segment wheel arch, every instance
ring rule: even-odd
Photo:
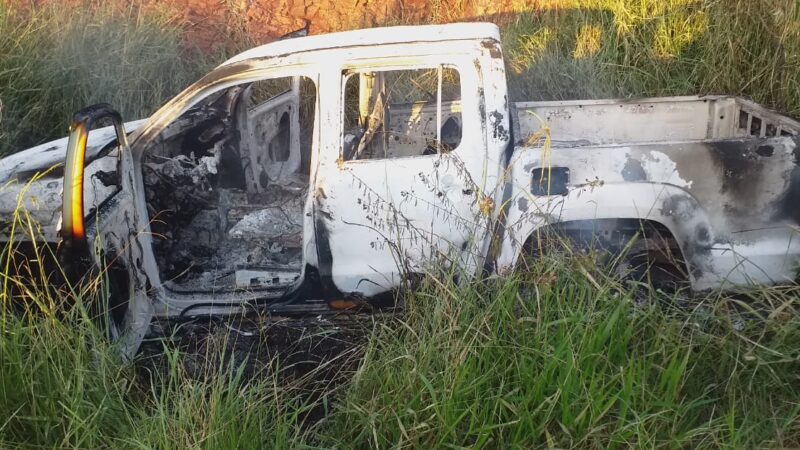
[[[557,199],[550,199],[550,214],[537,214],[510,215],[511,225],[507,228],[515,230],[507,239],[513,243],[501,252],[498,267],[502,272],[515,267],[518,260],[543,231],[559,227],[586,228],[599,222],[620,221],[636,221],[666,230],[674,240],[688,271],[690,283],[695,286],[697,279],[714,270],[710,249],[715,237],[711,221],[697,200],[688,192],[676,186],[650,183],[617,183],[586,189],[573,189],[566,195]]]

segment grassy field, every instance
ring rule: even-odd
[[[515,277],[456,285],[433,273],[417,291],[408,294],[405,314],[395,318],[373,320],[363,330],[369,339],[355,343],[336,365],[342,373],[314,373],[286,381],[280,374],[291,368],[276,360],[256,378],[237,365],[223,363],[229,355],[220,350],[204,367],[187,370],[187,356],[171,346],[165,347],[162,370],[144,376],[140,364],[121,364],[90,317],[103,289],[47,290],[35,276],[3,277],[2,302],[7,305],[12,295],[23,298],[28,312],[12,314],[4,307],[0,327],[0,447],[66,448],[333,448],[685,447],[800,447],[800,320],[797,316],[800,287],[765,288],[689,300],[618,283],[586,256],[538,259]],[[800,11],[794,1],[573,0],[512,8],[501,20],[512,95],[518,100],[716,93],[744,95],[794,115],[800,115]],[[0,152],[8,153],[63,135],[72,111],[99,100],[118,105],[127,119],[141,118],[225,56],[202,54],[184,45],[170,11],[128,9],[62,10],[47,7],[23,19],[0,1]],[[459,20],[458,4],[434,3],[433,21]],[[4,265],[13,252],[3,251]]]
[[[521,275],[460,286],[440,280],[447,276],[431,276],[421,289],[408,295],[406,313],[393,319],[377,319],[366,327],[367,341],[354,343],[340,359],[333,360],[334,378],[326,366],[290,381],[283,380],[281,361],[271,361],[260,374],[246,376],[242,366],[222,363],[228,355],[222,350],[206,350],[213,362],[188,373],[187,356],[165,345],[164,368],[146,377],[133,366],[120,364],[82,306],[90,297],[64,296],[73,308],[5,318],[0,343],[0,411],[0,445],[57,448],[308,448],[459,448],[716,447],[750,448],[766,446],[793,447],[800,445],[800,406],[798,402],[800,339],[796,311],[800,290],[796,287],[754,290],[731,296],[716,295],[692,301],[619,284],[587,257],[550,257],[538,260]]]
[[[200,77],[221,55],[205,55],[181,47],[179,30],[171,24],[173,19],[169,12],[152,11],[146,15],[133,8],[112,8],[107,6],[89,10],[52,5],[25,15],[15,12],[10,1],[0,0],[0,100],[3,106],[0,123],[0,154],[10,153],[65,135],[73,113],[85,106],[100,102],[110,102],[129,120],[147,117],[162,103]]]

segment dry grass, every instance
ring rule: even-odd
[[[0,447],[98,448],[401,447],[731,447],[800,447],[798,287],[758,289],[692,300],[648,291],[646,303],[637,302],[642,290],[621,285],[585,258],[542,258],[513,278],[455,285],[450,274],[432,274],[419,290],[409,295],[406,314],[394,322],[377,324],[359,367],[333,405],[328,397],[297,396],[304,386],[284,387],[271,378],[246,383],[237,369],[224,365],[209,367],[201,380],[186,375],[180,352],[166,352],[170,367],[154,385],[143,385],[130,367],[122,364],[95,325],[92,315],[103,296],[102,282],[93,283],[94,289],[53,290],[35,271],[11,274],[10,267],[25,267],[10,245],[3,254],[3,309],[0,338]],[[477,19],[502,19],[510,88],[516,100],[724,93],[741,95],[800,116],[800,12],[794,1],[650,0],[564,0],[537,2],[539,9],[514,0],[510,13]],[[95,101],[111,101],[130,119],[144,116],[206,69],[210,61],[188,56],[169,17],[127,9],[65,12],[54,8],[38,11],[32,20],[19,21],[0,1],[0,152],[11,152],[62,135],[71,112]],[[470,2],[431,2],[432,21],[460,21]],[[299,418],[313,408],[323,411],[322,420],[312,427],[301,427]],[[25,299],[23,310],[9,313],[10,296]],[[24,214],[16,218],[18,230],[35,234]]]

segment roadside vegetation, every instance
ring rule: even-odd
[[[448,274],[431,274],[417,291],[407,293],[404,314],[376,318],[363,329],[367,339],[353,342],[343,355],[297,378],[284,378],[286,354],[265,363],[259,371],[247,373],[243,364],[231,364],[225,346],[205,348],[205,366],[190,368],[198,359],[165,343],[158,368],[146,364],[122,365],[91,317],[89,304],[102,296],[102,290],[60,294],[58,307],[35,291],[25,292],[26,314],[5,315],[0,340],[0,411],[0,445],[69,448],[302,448],[473,447],[478,448],[585,447],[795,447],[800,445],[800,405],[797,392],[800,363],[800,322],[797,318],[798,287],[763,289],[691,299],[650,290],[646,285],[622,285],[587,254],[539,258],[517,276],[457,286]],[[36,283],[24,277],[12,280],[20,287]],[[222,339],[239,339],[234,332]]]
[[[0,0],[0,100],[3,106],[0,128],[0,154],[8,154],[50,140],[65,136],[73,114],[82,107],[101,102],[112,103],[128,121],[147,117],[161,104],[200,77],[220,56],[203,54],[181,45],[180,32],[170,11],[151,8],[145,12],[130,6],[120,6],[114,3],[99,3],[91,8],[67,7],[55,3],[29,11],[21,11],[14,1]]]
[[[122,363],[94,319],[105,292],[102,282],[54,289],[10,246],[2,250],[2,315],[0,319],[0,447],[95,448],[203,448],[568,447],[800,447],[800,287],[759,288],[697,298],[657,291],[646,285],[619,282],[590,255],[568,253],[540,258],[512,277],[456,285],[451,274],[431,273],[417,290],[406,294],[403,314],[372,318],[362,331],[367,338],[353,343],[338,360],[298,377],[282,376],[293,368],[279,356],[254,372],[233,361],[225,346],[205,348],[207,364],[201,366],[181,349],[165,342],[157,367],[142,361]],[[794,1],[575,0],[560,8],[516,9],[501,17],[511,93],[518,100],[722,93],[744,95],[794,115],[800,115],[800,12]],[[0,0],[0,155],[63,136],[73,111],[102,100],[119,107],[128,121],[145,116],[225,56],[203,54],[181,42],[181,26],[169,10],[108,7],[69,10],[49,7],[24,14]],[[434,21],[459,21],[458,8],[437,7]],[[35,234],[21,210],[14,232]]]

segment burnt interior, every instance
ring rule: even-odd
[[[155,254],[162,282],[169,289],[186,292],[219,292],[262,289],[293,284],[301,275],[304,210],[307,194],[315,89],[312,81],[298,77],[264,81],[232,87],[211,95],[184,113],[164,130],[145,153],[142,168]]]

